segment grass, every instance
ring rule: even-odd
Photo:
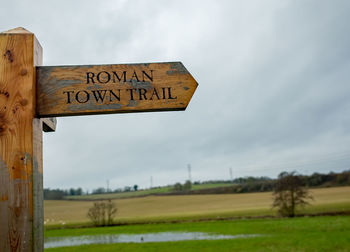
[[[207,184],[192,184],[192,186],[191,190],[195,190],[206,189],[212,188],[227,187],[234,185],[230,183],[209,183]]]
[[[203,232],[232,235],[239,234],[262,234],[262,237],[227,240],[214,240],[192,241],[141,243],[132,243],[100,245],[94,245],[49,249],[46,251],[82,251],[86,252],[93,251],[349,251],[350,245],[350,216],[329,216],[327,217],[306,217],[290,219],[262,219],[246,220],[224,221],[217,221],[190,223],[158,224],[135,225],[99,228],[71,229],[49,230],[44,233],[46,237],[87,235],[106,234],[131,234],[150,233],[175,231],[188,232]]]
[[[217,195],[189,195],[167,196],[151,196],[135,198],[119,199],[115,200],[118,208],[117,221],[121,223],[155,222],[166,221],[175,221],[224,218],[248,216],[275,215],[275,210],[271,209],[272,199],[272,194],[268,192],[266,193],[223,194]],[[45,201],[44,210],[45,221],[46,225],[72,225],[86,223],[89,221],[86,215],[88,208],[92,206],[92,203],[88,201]],[[350,211],[350,186],[346,187],[339,187],[315,189],[310,190],[315,199],[312,204],[304,209],[299,210],[299,213],[316,213],[346,211]]]
[[[165,194],[171,192],[172,192],[173,186],[166,186],[164,187],[147,189],[143,190],[126,192],[101,194],[85,195],[70,196],[66,196],[65,199],[70,200],[88,200],[109,199],[118,199],[134,197],[139,197],[152,195],[157,194]],[[193,184],[192,186],[192,190],[196,190],[212,188],[223,187],[232,186],[232,184],[226,183],[212,183],[208,184],[199,184],[197,185]]]
[[[126,192],[98,194],[88,195],[67,196],[66,195],[65,199],[72,200],[88,200],[109,199],[117,199],[135,197],[147,196],[148,195],[166,193],[170,192],[173,187],[171,186],[167,186],[165,187],[148,189],[144,190]]]

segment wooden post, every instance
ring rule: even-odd
[[[43,202],[42,179],[42,119],[35,118],[36,104],[36,73],[35,66],[42,64],[42,48],[33,34],[22,28],[17,28],[0,34],[0,251],[43,251]]]
[[[0,252],[15,251],[43,251],[43,192],[42,131],[48,132],[56,130],[56,118],[38,118],[52,116],[64,116],[111,113],[123,113],[155,111],[185,110],[198,84],[186,69],[181,62],[81,66],[39,67],[42,63],[42,49],[34,34],[22,28],[17,28],[0,34]],[[101,83],[105,89],[101,89]]]

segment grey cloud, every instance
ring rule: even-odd
[[[93,188],[103,186],[108,178],[112,188],[135,184],[148,187],[152,175],[155,186],[187,180],[187,164],[191,162],[194,180],[229,179],[228,167],[233,167],[235,176],[258,175],[274,176],[284,169],[298,169],[303,172],[339,170],[346,169],[350,162],[350,155],[346,156],[349,141],[349,71],[349,3],[345,1],[270,1],[160,1],[103,1],[97,5],[95,1],[26,2],[22,1],[10,1],[2,6],[5,14],[0,17],[0,29],[5,30],[22,25],[36,34],[44,49],[44,63],[48,65],[71,64],[99,64],[166,61],[181,60],[200,84],[187,110],[183,112],[152,113],[62,118],[58,120],[57,132],[44,135],[45,187],[74,187]],[[345,153],[340,159],[339,153]]]

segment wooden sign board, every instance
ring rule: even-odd
[[[129,64],[82,66],[37,66],[37,117],[52,117],[95,114],[114,113],[146,112],[155,111],[185,110],[198,84],[181,62],[171,62],[167,63]]]
[[[0,34],[0,167],[0,251],[43,251],[44,246],[43,235],[43,173],[42,150],[42,131],[55,131],[56,125],[56,116],[65,116],[97,114],[156,111],[185,110],[198,84],[181,62],[138,64],[102,65],[90,66],[40,66],[42,62],[42,49],[34,34],[22,28],[17,28]]]

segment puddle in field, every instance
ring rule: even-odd
[[[50,248],[68,246],[73,246],[93,244],[101,244],[124,243],[130,243],[153,242],[164,242],[175,241],[198,240],[211,240],[228,239],[247,238],[251,238],[261,236],[257,234],[250,234],[228,235],[218,235],[206,233],[198,232],[164,232],[160,233],[133,234],[105,235],[87,235],[83,236],[61,237],[49,237],[45,239],[44,248]]]

